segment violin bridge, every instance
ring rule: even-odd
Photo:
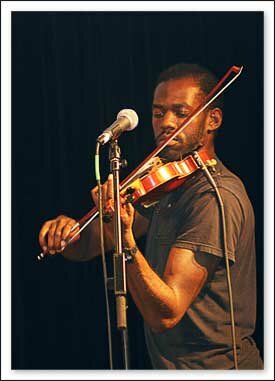
[[[136,177],[140,177],[139,178],[143,176],[153,169],[163,164],[161,159],[157,156],[155,157],[154,157],[146,164],[142,167],[140,169],[136,174]]]

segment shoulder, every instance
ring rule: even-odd
[[[218,188],[225,198],[229,201],[234,201],[241,203],[250,203],[245,187],[242,181],[236,174],[231,171],[217,158],[217,164],[214,169],[214,172],[212,169],[210,172]],[[189,199],[203,198],[203,197],[207,198],[211,197],[210,195],[214,193],[213,187],[210,183],[205,174],[201,170],[185,182],[180,191],[180,193],[183,198],[187,195]]]
[[[174,192],[173,199],[174,202],[180,215],[184,215],[186,217],[194,216],[198,214],[204,214],[204,218],[211,219],[212,213],[218,213],[219,207],[217,200],[217,194],[204,173],[200,171],[186,181],[182,187]],[[241,225],[247,218],[254,220],[254,214],[252,206],[243,183],[239,177],[223,165],[223,164],[218,158],[215,172],[210,171],[216,184],[222,199],[227,216],[227,217],[231,217]]]
[[[241,210],[244,217],[248,214],[253,214],[253,210],[251,202],[249,198],[245,187],[242,181],[236,174],[231,171],[219,160],[218,162],[217,179],[217,184],[220,191],[224,199],[224,203],[229,203],[229,205],[233,204],[237,204]]]

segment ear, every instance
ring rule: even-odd
[[[208,133],[210,133],[216,130],[221,126],[223,117],[222,110],[219,108],[215,108],[213,109],[208,111],[207,117],[206,120],[206,126]]]

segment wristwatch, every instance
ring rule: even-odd
[[[138,248],[136,245],[131,248],[127,248],[125,247],[124,246],[123,251],[125,255],[126,259],[127,262],[132,263],[133,261],[133,259],[135,255],[138,250]]]

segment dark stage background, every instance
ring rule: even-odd
[[[217,141],[217,153],[227,166],[241,177],[245,184],[255,210],[256,220],[258,294],[258,312],[255,340],[263,353],[263,13],[259,12],[170,12],[117,13],[85,12],[13,12],[12,17],[12,369],[108,369],[108,350],[101,259],[83,263],[68,262],[61,256],[49,258],[42,263],[36,262],[35,257],[40,251],[37,236],[43,221],[64,213],[79,219],[92,208],[89,191],[95,184],[93,157],[96,139],[100,132],[113,122],[121,108],[134,108],[141,119],[138,128],[120,137],[123,156],[130,162],[128,168],[122,173],[122,177],[137,166],[154,147],[151,125],[151,102],[154,84],[159,72],[168,66],[183,61],[199,62],[211,67],[220,78],[231,65],[244,65],[244,72],[226,93],[225,121]],[[149,364],[143,336],[142,320],[129,296],[128,313],[131,369],[148,369]],[[120,337],[115,325],[115,311],[113,301],[111,307],[113,337],[114,367],[123,368]],[[102,176],[106,177],[108,170],[108,147],[102,149]],[[107,265],[112,270],[111,256]]]

